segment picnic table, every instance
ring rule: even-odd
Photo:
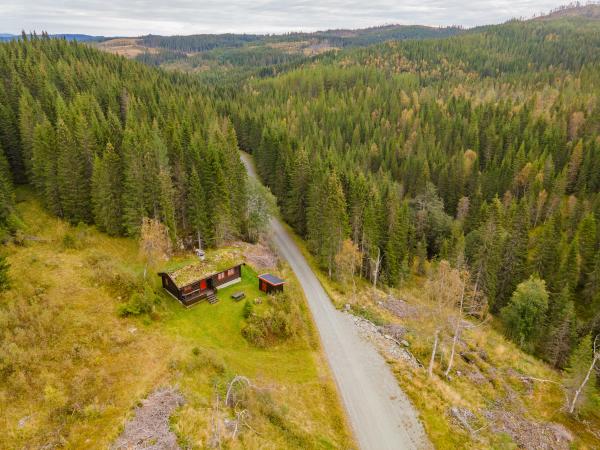
[[[243,300],[241,299],[245,298],[245,293],[242,291],[236,291],[238,292],[234,292],[231,296],[232,299],[237,302],[238,301]]]

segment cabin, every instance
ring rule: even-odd
[[[272,274],[267,273],[258,276],[259,286],[259,290],[268,294],[279,292],[282,292],[285,281]]]
[[[212,303],[216,302],[216,290],[231,285],[241,281],[242,269],[243,263],[242,263],[217,271],[211,271],[207,270],[204,264],[191,265],[169,273],[161,271],[158,275],[162,278],[162,287],[170,294],[187,307],[191,306],[205,299]]]

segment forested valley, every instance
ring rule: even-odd
[[[274,36],[246,35],[144,36],[134,39],[153,49],[128,59],[97,50],[98,45],[27,34],[0,45],[0,242],[12,245],[11,256],[21,266],[45,263],[40,273],[55,270],[52,257],[96,273],[114,271],[117,285],[134,278],[122,299],[120,290],[109,294],[127,307],[127,298],[160,298],[133,251],[148,218],[165,228],[169,245],[182,252],[167,264],[180,264],[196,245],[212,252],[236,252],[241,240],[257,242],[268,220],[263,197],[272,198],[264,187],[248,178],[238,150],[252,154],[259,177],[276,198],[279,212],[322,275],[321,281],[337,307],[377,325],[406,328],[396,341],[413,359],[393,365],[395,375],[421,413],[429,438],[441,448],[529,445],[546,424],[558,424],[578,434],[569,441],[583,446],[600,440],[600,241],[600,20],[566,15],[468,29],[394,26]],[[187,346],[201,339],[197,326],[163,304],[162,313],[193,337],[183,345],[188,356],[162,362],[195,383],[196,357],[203,358],[201,391],[216,376],[233,376],[217,352]],[[346,447],[352,441],[328,383],[310,385],[323,404],[332,404],[332,418],[319,422],[321,402],[311,412],[327,441]],[[31,318],[24,311],[45,294],[26,288],[28,277],[19,273],[16,282],[25,294],[3,311],[4,341],[26,340],[19,324]],[[0,377],[14,391],[31,389],[15,367],[25,367],[33,380],[40,369],[24,347],[0,350]],[[292,311],[303,338],[288,347],[306,360],[285,360],[293,368],[320,353],[310,322],[305,305]],[[33,195],[48,213],[70,224],[64,237],[25,236],[25,219],[36,225]],[[280,442],[316,443],[321,436],[290,427],[261,401],[259,414]],[[193,393],[196,409],[188,408],[177,436],[193,435],[197,442],[209,442],[204,433],[207,392]],[[62,408],[48,409],[48,430],[55,429],[54,414],[65,424],[78,414],[93,423],[95,409],[88,418],[78,396],[94,403],[73,387]],[[261,322],[248,305],[236,325],[278,326],[279,305],[267,304],[271,315]],[[523,430],[493,431],[503,412],[517,410]],[[0,291],[11,293],[8,259],[0,253]],[[83,249],[71,242],[74,234],[111,250]],[[50,319],[29,326],[45,336],[58,331]],[[465,420],[452,416],[456,404],[477,411]],[[246,354],[248,344],[236,328],[236,357]],[[149,328],[159,314],[152,306],[139,315]],[[43,245],[40,260],[28,253],[27,238]],[[53,405],[57,395],[50,381],[50,395],[40,383],[44,402]],[[270,355],[254,348],[253,364],[278,353],[275,346]],[[329,378],[308,364],[306,379]],[[161,330],[143,337],[166,347]],[[398,319],[384,310],[390,304],[403,306]],[[61,291],[54,311],[66,309]],[[303,407],[301,388],[290,395]],[[113,248],[121,245],[131,253],[124,256]],[[119,268],[105,262],[116,254]],[[118,320],[107,305],[104,317]]]
[[[568,366],[570,356],[586,336],[600,333],[600,117],[599,88],[600,27],[597,21],[576,18],[551,21],[510,22],[501,26],[484,27],[442,40],[401,41],[324,56],[317,61],[272,79],[253,80],[222,95],[219,107],[230,115],[236,127],[240,146],[256,157],[259,173],[278,199],[284,218],[303,237],[329,276],[336,273],[336,256],[349,238],[361,255],[360,273],[369,280],[397,287],[422,271],[424,260],[447,260],[470,271],[470,282],[485,294],[488,310],[502,318],[508,335],[524,349],[539,356],[560,369]],[[533,282],[541,301],[521,300],[514,292],[521,283]]]

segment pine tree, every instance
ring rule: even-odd
[[[318,182],[313,183],[309,197],[307,224],[308,230],[308,241],[311,249],[316,255],[321,266],[327,269],[330,277],[334,267],[334,259],[340,248],[347,233],[347,222],[345,196],[339,179],[335,172],[329,172]]]
[[[300,148],[294,153],[291,172],[291,187],[287,196],[283,209],[283,213],[286,219],[298,234],[302,236],[306,236],[306,214],[307,200],[309,188],[309,181],[311,178],[310,166],[308,154],[304,148]]]
[[[188,213],[191,227],[195,231],[198,241],[199,248],[202,248],[208,242],[212,242],[213,236],[208,224],[206,199],[197,169],[193,168],[189,180]]]
[[[395,286],[408,275],[409,267],[409,246],[410,220],[408,204],[403,201],[401,205],[391,205],[390,223],[385,255],[385,263],[387,279],[390,285]]]
[[[12,181],[10,175],[10,170],[8,162],[4,155],[2,147],[0,145],[0,237],[3,229],[8,228],[8,221],[13,209],[14,203]]]
[[[101,230],[105,231],[111,235],[117,235],[121,233],[122,229],[122,221],[121,190],[123,184],[121,174],[121,161],[112,144],[108,143],[102,156],[95,155],[92,180],[92,198],[95,222]]]
[[[597,229],[595,217],[592,213],[587,213],[580,222],[577,231],[577,236],[579,247],[579,253],[581,257],[581,273],[585,279],[594,269],[594,259],[597,247]]]
[[[58,156],[57,163],[57,176],[61,210],[62,215],[73,223],[77,223],[88,220],[88,210],[90,203],[87,192],[90,181],[85,169],[84,155],[74,138],[71,129],[63,119],[59,117],[56,132],[56,144]]]

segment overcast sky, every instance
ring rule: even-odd
[[[528,17],[558,6],[560,1],[534,0],[289,0],[85,0],[0,0],[0,33],[18,33],[22,31],[44,30],[50,33],[79,33],[110,36],[134,36],[151,33],[168,35],[181,34],[232,32],[263,33],[277,33],[302,30],[309,31],[337,28],[355,28],[394,23],[436,25],[458,25],[469,26],[502,22],[513,17]]]

